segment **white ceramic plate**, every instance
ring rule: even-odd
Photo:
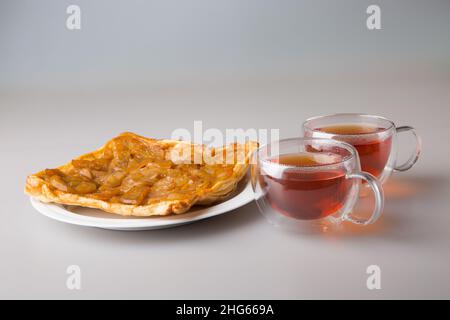
[[[36,210],[48,217],[58,221],[76,225],[115,230],[146,230],[159,229],[173,227],[189,223],[208,218],[228,212],[238,208],[252,201],[254,196],[250,182],[244,181],[240,185],[235,196],[225,201],[212,206],[204,207],[200,206],[194,207],[188,212],[184,214],[162,217],[125,217],[104,212],[100,210],[75,206],[70,206],[39,202],[41,201],[31,198],[31,203]]]

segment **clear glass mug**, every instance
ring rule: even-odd
[[[373,175],[365,172],[361,172],[358,154],[354,147],[347,143],[331,139],[309,138],[293,138],[274,142],[260,148],[252,154],[251,179],[256,201],[260,211],[272,224],[297,230],[324,230],[343,221],[350,221],[356,224],[363,225],[374,223],[382,213],[384,202],[384,197],[381,185]],[[351,212],[358,199],[361,180],[366,181],[367,185],[371,187],[375,196],[375,207],[370,218],[357,218]]]
[[[303,123],[303,135],[306,137],[312,137],[333,139],[346,142],[354,146],[358,151],[361,163],[362,170],[376,176],[381,183],[385,183],[393,171],[405,171],[411,168],[418,160],[421,150],[421,140],[413,127],[407,126],[398,127],[391,121],[385,118],[378,116],[364,114],[350,113],[344,113],[325,116],[314,117],[307,120]],[[416,142],[415,150],[404,164],[397,164],[397,154],[398,148],[397,135],[402,132],[411,132]]]

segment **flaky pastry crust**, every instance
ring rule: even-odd
[[[107,212],[127,216],[159,216],[185,213],[194,205],[207,205],[228,198],[236,190],[238,182],[245,176],[249,165],[250,154],[259,146],[256,142],[248,142],[244,144],[234,144],[219,148],[208,148],[183,141],[150,139],[131,133],[123,133],[108,142],[96,151],[83,155],[56,169],[47,169],[26,177],[25,193],[41,201],[100,209]]]

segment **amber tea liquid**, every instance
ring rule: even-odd
[[[349,137],[348,139],[344,137],[339,137],[339,140],[347,142],[353,145],[358,152],[360,159],[362,171],[368,172],[377,177],[379,177],[383,171],[388,161],[391,150],[392,140],[392,135],[382,140],[375,138],[370,138],[370,135],[382,132],[386,130],[385,128],[381,128],[369,125],[356,125],[352,124],[350,125],[338,125],[328,126],[316,129],[315,130],[332,134],[341,135],[358,136],[356,137]]]
[[[281,155],[278,159],[270,160],[279,164],[289,166],[285,168],[280,176],[274,177],[267,173],[261,176],[261,185],[265,187],[267,200],[276,211],[293,218],[305,220],[320,219],[332,214],[341,209],[344,205],[352,185],[351,181],[345,178],[345,170],[338,168],[332,169],[324,167],[327,165],[342,162],[342,157],[338,155],[325,153],[310,153],[306,152],[304,153]]]

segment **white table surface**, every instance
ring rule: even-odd
[[[1,1],[0,14],[0,298],[178,298],[182,299],[243,298],[369,298],[450,298],[450,76],[448,58],[450,54],[450,2],[435,0],[423,1],[417,0],[377,1],[381,8],[381,30],[368,30],[366,9],[373,1],[281,1],[236,0],[146,1],[75,1],[81,7],[81,30],[67,30],[66,9],[74,1]],[[194,120],[203,120],[203,128],[279,128],[281,138],[298,136],[302,121],[308,117],[338,112],[363,112],[388,117],[398,124],[415,126],[424,140],[423,155],[413,170],[395,175],[386,189],[387,198],[384,216],[376,225],[366,228],[348,227],[345,233],[308,236],[284,232],[273,228],[258,212],[254,203],[215,218],[173,229],[143,232],[118,232],[72,226],[50,220],[34,210],[23,190],[26,176],[48,167],[55,167],[96,148],[122,131],[132,131],[149,137],[166,138],[178,127],[192,131]],[[381,267],[381,290],[368,290],[366,269],[370,264]],[[81,290],[68,290],[66,268],[77,264],[81,269]],[[405,155],[409,141],[405,136],[401,153]],[[362,204],[358,210],[369,210]]]
[[[450,208],[449,135],[448,130],[450,94],[448,80],[438,75],[427,74],[427,83],[402,79],[381,85],[367,77],[362,85],[360,80],[349,78],[344,82],[314,82],[307,85],[283,78],[278,84],[255,80],[256,86],[247,88],[228,82],[210,88],[207,93],[195,86],[175,89],[159,88],[148,94],[141,91],[58,93],[47,92],[7,92],[1,96],[1,124],[0,128],[2,180],[0,191],[2,196],[0,234],[0,297],[9,298],[327,298],[450,298]],[[387,201],[383,218],[374,227],[350,227],[344,235],[329,234],[310,236],[288,233],[275,229],[264,220],[253,203],[227,214],[204,221],[172,229],[143,232],[119,232],[73,226],[50,220],[35,211],[22,191],[26,175],[48,167],[57,166],[77,155],[94,149],[119,132],[128,130],[152,137],[168,137],[175,128],[184,127],[192,131],[193,120],[203,120],[204,128],[280,128],[282,138],[298,134],[302,120],[309,116],[331,113],[338,111],[376,113],[390,118],[399,124],[409,124],[417,127],[424,140],[423,156],[413,170],[395,176],[386,187]],[[379,265],[382,272],[382,290],[367,290],[366,285],[366,267],[373,264]],[[82,272],[82,289],[71,291],[66,288],[66,267],[79,264]]]

